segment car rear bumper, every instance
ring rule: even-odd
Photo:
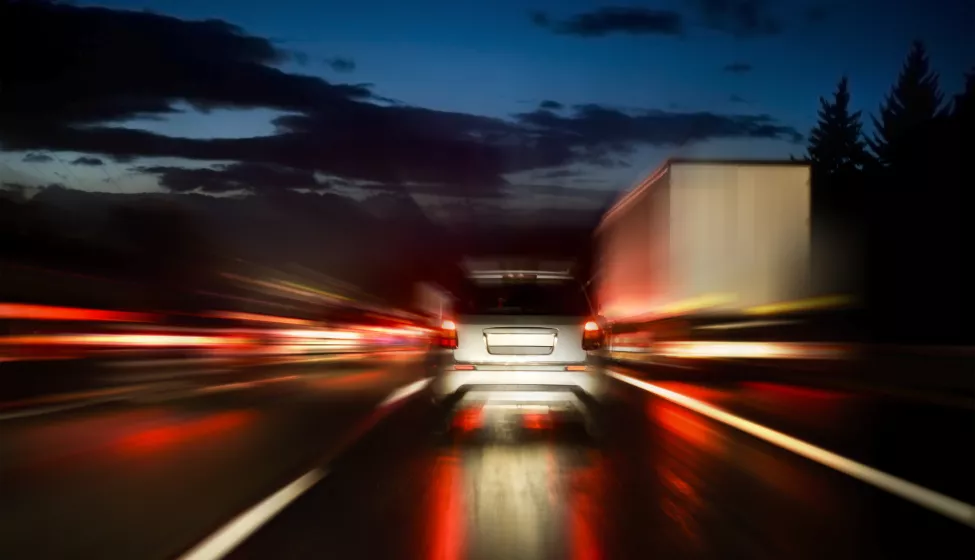
[[[567,393],[580,392],[590,397],[598,399],[602,396],[606,379],[598,370],[590,366],[584,371],[570,371],[550,369],[542,370],[535,368],[520,369],[516,367],[501,369],[495,366],[490,369],[462,370],[447,369],[440,372],[431,385],[435,399],[443,399],[458,393],[474,392],[479,393],[491,392],[519,394],[526,395],[530,393],[533,400],[557,399]]]

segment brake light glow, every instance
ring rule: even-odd
[[[450,349],[456,349],[458,346],[458,340],[455,322],[448,320],[442,321],[442,323],[438,338],[438,340],[440,347]]]
[[[584,350],[590,351],[599,349],[603,343],[603,333],[598,324],[594,321],[588,321],[584,324],[582,345]]]

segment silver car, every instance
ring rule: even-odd
[[[569,275],[499,272],[478,274],[472,296],[459,302],[456,316],[443,322],[437,343],[441,350],[441,359],[432,387],[435,398],[440,401],[455,400],[551,404],[563,403],[581,406],[586,398],[598,400],[603,392],[604,377],[595,365],[594,352],[602,345],[602,331],[592,316],[587,297],[579,283]]]

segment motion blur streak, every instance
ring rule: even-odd
[[[389,406],[410,396],[424,389],[432,380],[432,378],[424,378],[394,391],[383,401],[376,408],[381,408]]]
[[[607,375],[747,433],[751,435],[887,491],[900,497],[969,526],[975,527],[975,506],[941,494],[828,451],[782,433],[752,422],[676,392],[658,386],[608,369]]]
[[[678,358],[755,358],[778,359],[792,358],[813,359],[832,359],[845,357],[846,351],[841,345],[806,343],[736,342],[700,341],[676,341],[660,343],[654,350],[661,355]]]
[[[99,321],[122,322],[152,322],[155,318],[152,314],[65,307],[61,307],[42,305],[7,303],[0,303],[0,319],[54,320],[65,321]]]
[[[429,504],[433,507],[429,551],[429,560],[458,560],[464,556],[465,543],[466,507],[464,499],[460,458],[454,453],[437,459],[433,475],[433,497]]]
[[[222,558],[282,510],[326,476],[326,471],[316,468],[303,475],[231,521],[216,533],[182,556],[180,560],[214,560]]]
[[[167,426],[163,426],[137,432],[123,438],[118,444],[119,448],[125,451],[140,452],[148,452],[159,451],[167,447],[182,445],[191,440],[219,436],[224,432],[241,428],[246,424],[254,421],[254,416],[248,412],[240,411],[231,411],[210,415],[202,418]]]
[[[137,334],[114,335],[110,334],[65,334],[61,335],[17,336],[0,338],[0,345],[72,345],[117,346],[165,347],[172,346],[225,346],[243,344],[247,342],[245,338],[212,336]]]

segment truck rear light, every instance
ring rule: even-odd
[[[456,349],[458,345],[456,326],[454,322],[446,319],[442,324],[438,334],[439,347],[451,349]]]
[[[585,371],[587,370],[587,366],[581,365],[570,365],[565,367],[566,372],[567,371]]]
[[[466,364],[454,364],[451,369],[461,371],[468,371],[475,370],[475,366],[474,365]]]
[[[582,345],[584,350],[590,351],[600,349],[603,343],[603,331],[595,321],[588,321],[584,324]]]

